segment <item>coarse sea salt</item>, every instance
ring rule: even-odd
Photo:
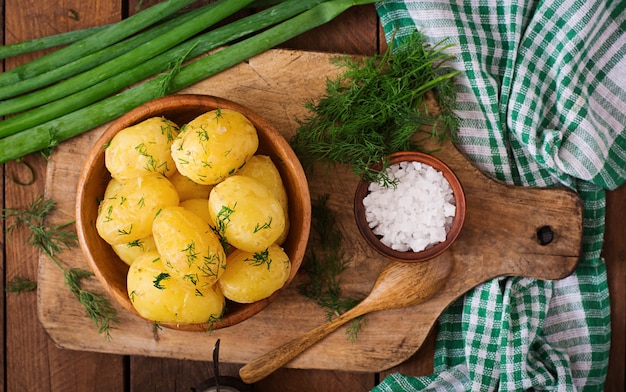
[[[391,164],[387,169],[387,173],[390,179],[395,179],[395,186],[382,186],[376,183],[371,183],[368,188],[369,192],[363,200],[366,219],[370,228],[379,237],[382,243],[394,250],[419,252],[429,248],[436,244],[444,241],[453,221],[456,211],[455,198],[449,183],[441,172],[426,164],[412,161]]]

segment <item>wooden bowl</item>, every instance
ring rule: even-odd
[[[127,310],[138,316],[127,294],[126,281],[128,266],[98,234],[95,225],[99,202],[102,198],[106,187],[111,178],[104,162],[104,151],[107,144],[120,130],[154,116],[163,116],[180,125],[187,123],[202,113],[219,108],[237,110],[246,116],[257,128],[259,139],[259,147],[257,153],[270,156],[281,174],[289,200],[290,231],[282,246],[292,262],[291,273],[283,288],[291,282],[298,270],[304,256],[310,231],[311,213],[310,195],[307,180],[300,162],[284,137],[269,123],[263,118],[245,107],[228,100],[210,96],[209,95],[174,95],[154,100],[142,105],[113,121],[94,145],[87,158],[78,181],[76,204],[76,221],[79,243],[86,258],[95,275],[114,300]],[[182,325],[159,324],[169,328],[193,331],[205,331],[210,328],[214,329],[227,327],[243,321],[261,311],[279,294],[280,290],[269,297],[251,304],[240,304],[227,301],[227,309],[223,317],[215,323]]]
[[[407,161],[417,161],[428,165],[441,172],[450,185],[456,201],[456,212],[445,241],[437,243],[419,252],[394,250],[381,242],[379,236],[375,234],[369,226],[365,214],[365,208],[363,204],[363,200],[369,192],[368,188],[371,183],[361,181],[357,187],[354,200],[354,214],[358,229],[368,245],[381,255],[393,260],[403,262],[422,262],[433,258],[444,252],[454,243],[461,231],[465,220],[466,204],[462,185],[452,169],[439,159],[429,154],[411,151],[393,153],[389,157],[391,164]]]

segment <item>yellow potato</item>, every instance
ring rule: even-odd
[[[158,173],[169,178],[175,171],[175,164],[170,152],[171,144],[179,132],[178,125],[162,117],[154,117],[124,129],[117,133],[111,140],[105,151],[105,164],[114,179],[129,179],[151,173]]]
[[[185,324],[196,324],[217,321],[223,314],[225,307],[225,299],[218,286],[202,288],[190,288],[185,282],[181,281],[170,275],[157,252],[153,251],[143,255],[130,266],[127,277],[127,291],[133,306],[141,316],[147,319],[162,323]]]
[[[255,153],[258,147],[258,135],[255,127],[245,116],[236,111],[228,109],[217,109],[200,115],[183,127],[171,147],[171,154],[179,172],[197,183],[206,185],[216,184],[233,174]]]
[[[211,224],[211,222],[208,207],[208,198],[198,198],[182,201],[179,205],[201,217],[206,224]]]
[[[257,252],[262,251],[277,241],[285,228],[285,218],[283,209],[280,203],[268,188],[255,179],[239,175],[233,175],[217,185],[213,188],[209,197],[209,212],[212,222],[215,222],[216,230],[227,242],[236,248],[250,252]]]
[[[218,282],[224,296],[233,301],[241,303],[251,303],[268,297],[283,286],[290,275],[291,263],[288,256],[279,245],[273,243],[265,252],[253,253],[237,250],[233,251],[228,257],[226,270]]]
[[[156,251],[156,244],[151,234],[150,236],[127,243],[117,244],[112,245],[112,247],[115,252],[120,258],[123,261],[127,264],[130,265],[140,256],[147,252]]]
[[[226,255],[219,238],[205,221],[194,213],[180,206],[164,208],[154,220],[152,229],[157,248],[165,266],[170,273],[178,279],[185,281],[191,287],[203,288],[213,286],[225,269],[226,263]]]
[[[105,189],[104,195],[103,199],[108,199],[116,197],[117,193],[118,193],[122,183],[118,180],[114,178],[112,178],[107,185]]]
[[[269,156],[263,155],[255,155],[249,159],[245,165],[236,174],[246,176],[256,179],[270,189],[280,203],[283,208],[285,216],[285,227],[282,234],[276,242],[282,244],[287,236],[289,228],[288,205],[288,198],[286,190],[279,171]]]
[[[106,198],[100,203],[96,225],[97,230],[100,236],[111,245],[132,242],[150,236],[152,232],[152,222],[160,210],[165,207],[179,205],[178,193],[168,179],[158,174],[149,174],[143,176],[121,181],[110,188]]]
[[[279,171],[269,156],[265,155],[253,155],[237,173],[238,174],[254,178],[269,188],[282,205],[285,207],[287,206],[287,194]]]
[[[205,185],[199,184],[184,176],[177,171],[169,178],[169,179],[177,190],[178,191],[181,202],[186,200],[193,199],[197,199],[201,198],[208,199],[209,194],[211,189],[212,189],[212,185]]]

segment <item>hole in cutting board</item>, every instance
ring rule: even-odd
[[[536,233],[539,244],[543,246],[550,244],[554,239],[555,234],[554,233],[553,229],[549,226],[546,225],[539,228],[538,228]]]

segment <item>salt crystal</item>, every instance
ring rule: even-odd
[[[418,162],[400,163],[391,165],[387,170],[389,178],[396,181],[396,186],[386,188],[372,182],[368,188],[369,192],[363,201],[367,223],[375,234],[381,236],[381,240],[386,246],[399,251],[409,251],[419,252],[445,240],[456,212],[455,200],[450,185],[441,172],[429,165]]]

